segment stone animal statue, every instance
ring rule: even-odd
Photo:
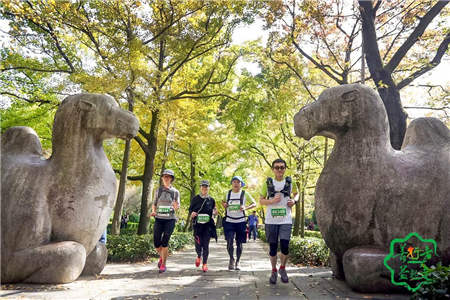
[[[437,241],[438,253],[447,266],[450,261],[450,131],[442,122],[434,118],[421,118],[413,120],[408,128],[400,151],[393,150],[390,143],[388,120],[384,105],[376,92],[364,85],[350,84],[335,87],[325,90],[315,102],[302,108],[294,117],[295,134],[308,140],[317,134],[335,139],[334,148],[317,182],[315,196],[315,207],[318,224],[324,239],[332,254],[332,265],[334,274],[339,278],[344,279],[355,290],[367,292],[392,291],[389,273],[383,265],[383,260],[389,252],[390,241],[396,238],[403,238],[413,231],[425,238]]]
[[[115,202],[116,186],[116,178],[111,166],[103,150],[102,140],[115,137],[130,139],[137,134],[139,123],[133,114],[120,108],[111,97],[95,94],[79,94],[65,98],[57,110],[53,127],[52,146],[52,156],[48,159],[43,158],[40,140],[34,130],[28,127],[11,127],[1,137],[1,283],[25,282],[36,283],[66,283],[76,280],[85,266],[87,256],[92,252],[94,256],[103,253],[99,259],[104,260],[105,249],[98,249],[98,241],[106,227]]]

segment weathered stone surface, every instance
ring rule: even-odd
[[[97,244],[86,259],[86,262],[83,270],[81,274],[82,275],[98,275],[101,273],[105,266],[107,261],[108,252],[105,244],[100,242],[97,243]]]
[[[316,190],[316,213],[319,226],[326,243],[336,257],[337,269],[343,271],[342,259],[347,250],[360,246],[366,246],[388,250],[390,241],[395,238],[403,238],[411,232],[416,232],[424,238],[433,239],[437,242],[440,254],[446,264],[450,263],[450,184],[450,130],[436,118],[422,118],[412,121],[408,128],[401,151],[395,151],[390,144],[386,111],[378,94],[368,87],[356,84],[335,87],[325,90],[317,101],[301,109],[294,118],[295,131],[298,136],[309,139],[317,134],[335,139],[335,146],[318,180]]]
[[[67,97],[61,104],[55,116],[52,141],[52,156],[48,160],[42,157],[42,149],[36,133],[29,127],[14,127],[9,129],[2,135],[1,156],[1,278],[2,282],[16,282],[61,283],[73,281],[78,277],[83,269],[87,255],[93,250],[105,228],[114,204],[116,188],[116,178],[102,147],[102,140],[113,137],[130,138],[136,135],[139,125],[138,121],[133,114],[119,108],[116,102],[110,97],[94,94],[81,94]]]

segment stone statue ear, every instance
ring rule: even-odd
[[[359,94],[358,90],[352,90],[348,92],[346,92],[341,96],[344,102],[352,102],[358,99],[359,95]]]
[[[341,105],[341,116],[344,117],[345,123],[348,127],[352,127],[354,119],[358,117],[357,116],[359,110],[359,106],[360,102],[356,101],[359,97],[359,91],[357,90],[353,90],[346,92],[341,95],[343,101]]]
[[[90,111],[94,109],[95,109],[95,104],[94,104],[90,102],[85,100],[81,100],[78,105],[80,110],[86,111]]]

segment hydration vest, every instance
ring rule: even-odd
[[[285,178],[285,184],[283,188],[280,192],[285,196],[289,197],[291,192],[292,178],[289,176]],[[267,179],[267,190],[269,199],[274,197],[276,192],[275,189],[273,181],[273,178],[269,177]]]
[[[244,218],[246,217],[245,212],[245,211],[246,210],[242,211],[243,216],[239,217],[232,217],[227,214],[228,209],[226,209],[225,212],[225,216],[226,218],[235,219],[240,219],[244,217]],[[246,191],[242,190],[240,196],[239,201],[240,199],[240,205],[243,205],[244,203],[244,196],[245,192]],[[230,200],[238,200],[236,199],[230,199],[232,190],[229,190],[227,197],[227,205]]]

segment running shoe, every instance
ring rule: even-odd
[[[162,258],[160,257],[158,264],[158,268],[160,268],[162,264]]]
[[[240,270],[240,266],[239,261],[236,261],[235,266],[235,270]]]
[[[230,270],[234,270],[234,266],[235,262],[234,258],[230,258],[228,269]]]
[[[208,270],[207,264],[203,264],[202,268],[203,272],[207,272]]]
[[[162,264],[161,265],[159,269],[159,273],[162,273],[166,271],[166,266]]]
[[[278,272],[279,272],[281,280],[284,283],[288,283],[289,281],[288,274],[287,276],[286,269],[284,268],[280,268]]]
[[[277,280],[277,271],[273,271],[271,274],[269,281],[272,284],[276,284]]]
[[[200,266],[201,258],[199,257],[197,257],[195,261],[195,266],[198,267]]]

